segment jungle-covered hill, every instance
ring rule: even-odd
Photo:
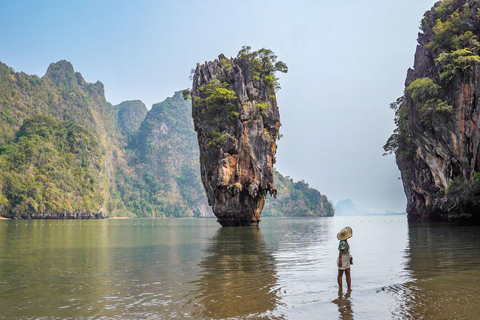
[[[180,92],[147,110],[146,106],[139,100],[127,101],[115,106],[106,101],[102,82],[87,83],[68,61],[62,61],[51,64],[43,77],[17,72],[0,62],[0,216],[14,218],[98,218],[108,216],[160,217],[213,216],[208,206],[199,171],[199,155],[191,112],[191,101],[185,101]],[[333,216],[333,207],[324,196],[304,182],[296,182],[275,172],[275,183],[278,189],[278,199],[268,198],[263,212],[263,216]]]

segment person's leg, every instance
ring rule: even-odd
[[[342,282],[343,270],[338,269],[338,273],[337,280],[340,290],[342,287]]]
[[[348,290],[351,290],[351,281],[350,268],[347,268],[345,271],[347,286]]]

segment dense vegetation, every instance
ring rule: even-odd
[[[179,91],[172,98],[168,98],[164,102],[153,105],[140,127],[131,137],[127,148],[131,153],[131,166],[127,168],[118,170],[116,175],[120,194],[124,205],[122,209],[124,213],[129,212],[143,217],[160,216],[181,217],[194,215],[198,216],[207,214],[207,204],[200,178],[198,160],[198,151],[191,113],[190,104],[183,99]],[[134,174],[129,175],[127,171],[134,169]]]
[[[262,216],[300,216],[305,217],[328,216],[334,216],[334,210],[333,205],[329,202],[327,197],[315,189],[311,188],[304,180],[294,182],[291,178],[282,176],[277,170],[274,170],[275,184],[278,190],[278,194],[276,198],[268,197],[264,208],[262,212]]]
[[[0,148],[0,184],[2,188],[0,195],[0,204],[3,214],[12,217],[42,217],[54,214],[69,215],[85,214],[89,215],[101,212],[104,200],[100,185],[102,177],[102,162],[97,140],[83,128],[70,122],[57,122],[51,118],[42,116],[37,116],[24,121],[16,135],[16,139]]]
[[[237,58],[245,58],[252,62],[253,70],[253,80],[257,81],[261,79],[267,84],[273,85],[276,90],[280,89],[279,79],[276,73],[278,72],[287,73],[288,69],[287,65],[282,61],[277,61],[277,57],[272,50],[264,48],[251,52],[251,46],[243,46],[241,50],[237,53]]]
[[[0,216],[31,218],[91,217],[105,214],[109,216],[170,217],[211,215],[200,178],[198,148],[191,115],[190,102],[184,100],[179,92],[161,103],[155,105],[148,112],[141,101],[127,101],[115,107],[105,101],[103,83],[87,83],[68,61],[60,61],[50,65],[44,77],[33,76],[15,71],[0,62]],[[283,212],[296,215],[320,212],[314,206],[316,194],[309,188],[295,188],[290,185],[279,189],[279,196],[272,215],[279,215]],[[223,98],[224,93],[221,86],[214,88],[209,102]],[[297,194],[288,200],[282,196],[283,190]],[[294,209],[282,210],[282,205]]]
[[[78,209],[84,213],[105,211],[106,204],[112,200],[111,190],[115,190],[115,184],[108,180],[112,169],[117,165],[112,153],[119,153],[121,136],[117,134],[113,116],[115,112],[113,106],[106,102],[102,83],[86,83],[81,74],[74,72],[72,64],[64,60],[50,65],[44,77],[40,78],[16,71],[0,62],[0,143],[6,163],[1,172],[2,177],[15,176],[17,180],[0,180],[0,192],[3,204],[1,214],[5,216],[19,215],[38,216],[44,214],[60,215],[69,210],[72,215]],[[20,128],[28,118],[30,127],[36,127],[36,122],[43,128],[47,122],[53,125],[57,122],[75,124],[86,130],[81,134],[92,138],[97,144],[98,152],[101,156],[99,163],[102,178],[95,178],[93,185],[96,196],[87,195],[89,188],[86,184],[80,189],[71,182],[66,182],[69,178],[60,176],[68,173],[60,166],[55,169],[54,184],[48,184],[51,177],[46,174],[44,189],[48,185],[47,191],[41,191],[43,197],[39,197],[39,190],[34,197],[27,183],[40,183],[29,179],[32,170],[22,171],[11,163],[11,156],[28,159],[23,165],[29,166],[29,155],[20,155],[24,152],[31,152],[35,151],[43,156],[44,152],[57,161],[54,150],[58,152],[60,158],[64,157],[63,149],[57,150],[51,145],[68,146],[70,141],[60,141],[66,137],[57,131],[53,140],[48,136],[39,135],[41,139],[35,136],[21,136]],[[85,207],[80,209],[75,202],[70,209],[66,202],[60,205],[56,195],[64,195],[64,183],[69,184],[72,188],[76,188],[75,199],[81,197]],[[68,165],[82,161],[83,154],[70,152],[65,160]],[[15,183],[16,188],[10,189],[6,184],[7,182],[19,180],[23,185]],[[46,169],[33,165],[40,175]],[[22,207],[25,208],[26,203],[30,203],[28,211],[20,212]],[[52,121],[39,120],[44,118],[38,116],[50,117]],[[50,205],[55,201],[57,207]],[[64,182],[56,183],[64,178]],[[70,159],[73,154],[75,159]],[[79,201],[78,206],[83,204]]]
[[[116,106],[118,117],[118,126],[121,132],[125,137],[129,138],[131,134],[138,130],[142,122],[145,118],[148,110],[144,104],[139,100],[133,100],[131,101],[125,101]]]

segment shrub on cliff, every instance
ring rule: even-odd
[[[411,98],[416,108],[420,115],[420,118],[423,124],[431,124],[434,114],[448,114],[452,112],[452,107],[445,101],[441,99],[439,93],[441,86],[435,83],[433,79],[429,78],[420,78],[412,82],[405,90],[407,96]]]
[[[426,44],[426,48],[430,49],[437,57],[435,61],[440,73],[440,79],[446,83],[451,82],[455,75],[463,75],[467,70],[472,70],[472,66],[480,61],[478,54],[479,47],[478,34],[480,31],[478,20],[480,16],[478,9],[478,5],[471,7],[468,1],[460,8],[455,7],[455,2],[451,0],[447,0],[440,3],[431,14],[427,15],[422,23],[422,28],[424,32],[429,30],[433,31],[433,39],[430,43]]]
[[[262,79],[268,84],[274,85],[275,90],[280,89],[279,79],[276,75],[276,72],[288,73],[288,69],[287,65],[282,61],[277,61],[277,57],[272,50],[263,48],[256,51],[251,52],[251,46],[243,46],[241,50],[237,53],[237,58],[245,58],[251,61],[253,66],[253,74],[254,80]]]
[[[441,69],[440,79],[446,83],[451,82],[455,75],[464,75],[468,71],[472,70],[474,65],[480,61],[480,56],[473,53],[470,49],[465,48],[453,51],[449,53],[445,52],[441,53],[439,57],[435,61],[436,65]]]

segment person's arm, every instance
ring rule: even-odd
[[[339,266],[341,269],[342,265],[342,250],[340,250],[339,253]]]

